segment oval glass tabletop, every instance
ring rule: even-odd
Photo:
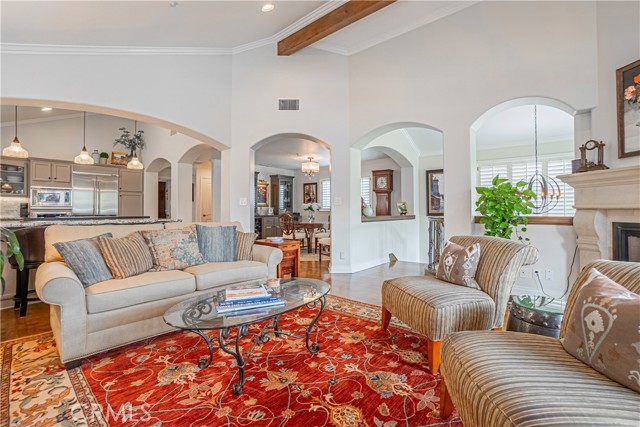
[[[566,301],[556,299],[547,297],[537,296],[520,295],[520,296],[513,296],[513,302],[519,306],[538,312],[552,314],[563,314],[565,309]]]
[[[314,302],[326,295],[330,289],[330,284],[319,280],[303,278],[296,278],[292,279],[280,279],[280,286],[273,288],[273,295],[285,299],[285,305],[243,310],[221,313],[217,312],[216,307],[219,297],[227,287],[222,287],[178,303],[167,310],[164,316],[164,321],[169,325],[177,328],[189,330],[209,330],[229,328],[265,320]],[[266,281],[262,280],[257,282],[261,283]]]

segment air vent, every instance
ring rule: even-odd
[[[296,111],[300,109],[299,107],[300,101],[299,99],[279,99],[278,102],[278,109],[281,111]]]

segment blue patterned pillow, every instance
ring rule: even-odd
[[[208,262],[230,262],[235,261],[236,231],[236,226],[205,226],[196,224],[199,248],[204,258]]]
[[[107,233],[97,237],[72,241],[54,243],[53,245],[59,252],[67,265],[78,277],[85,288],[100,282],[112,279],[113,277],[111,272],[107,266],[97,242],[99,237],[112,237],[112,233]]]

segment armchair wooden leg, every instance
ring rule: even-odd
[[[448,418],[452,413],[454,408],[452,400],[450,395],[447,389],[446,384],[443,377],[441,382],[440,391],[440,418]]]
[[[497,328],[493,328],[492,331],[504,331],[504,328],[502,327],[495,327]]]
[[[429,366],[430,370],[433,375],[437,375],[440,366],[442,341],[433,341],[427,338],[427,354]]]
[[[381,320],[382,326],[384,330],[387,330],[389,324],[391,319],[391,312],[384,307],[382,307],[382,315]]]

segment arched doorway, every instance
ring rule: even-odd
[[[186,151],[178,161],[178,180],[182,188],[190,188],[191,191],[181,195],[179,209],[181,217],[200,222],[220,221],[220,196],[221,192],[220,167],[221,152],[205,144],[199,144]]]
[[[149,163],[145,171],[145,190],[146,195],[145,202],[145,210],[149,216],[154,216],[160,219],[166,219],[171,218],[171,201],[172,197],[171,184],[171,163],[167,160],[163,158],[158,158]]]

